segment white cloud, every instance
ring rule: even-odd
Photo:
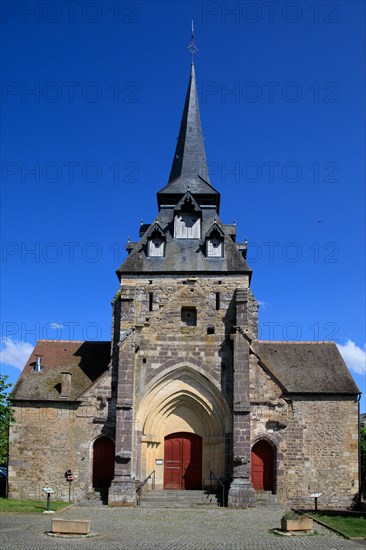
[[[269,303],[265,301],[263,301],[257,300],[259,306],[263,307],[265,310],[268,304],[269,306]]]
[[[65,326],[63,324],[55,322],[50,322],[49,325],[51,328],[56,329],[61,329]]]
[[[0,351],[0,362],[14,367],[22,370],[34,348],[30,343],[14,340],[10,338],[6,338],[1,341],[2,348]]]
[[[336,344],[345,362],[350,370],[359,375],[366,374],[366,343],[363,349],[357,346],[352,340],[348,340],[345,345]]]

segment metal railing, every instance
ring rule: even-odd
[[[143,487],[148,481],[151,477],[152,482],[151,485],[153,491],[155,488],[155,470],[153,470],[143,481],[136,490],[136,492],[138,496],[138,504],[139,504],[141,497],[141,491]]]
[[[226,500],[225,496],[226,490],[225,484],[216,476],[214,472],[210,470],[210,492],[212,492],[212,482],[213,478],[221,487],[222,495],[221,503],[221,506],[224,507],[226,506]]]

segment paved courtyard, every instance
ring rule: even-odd
[[[282,511],[278,509],[235,510],[231,509],[137,509],[97,507],[73,507],[61,512],[55,513],[52,517],[79,519],[91,519],[91,531],[98,534],[96,538],[78,539],[53,538],[45,534],[51,528],[51,516],[43,515],[30,515],[0,514],[0,549],[29,550],[84,548],[83,549],[158,550],[206,550],[226,549],[241,550],[276,550],[297,549],[326,550],[350,549],[360,550],[364,544],[347,540],[315,524],[316,535],[308,536],[284,537],[272,533],[271,529],[279,527]]]

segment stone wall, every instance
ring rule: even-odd
[[[251,449],[257,441],[266,440],[274,451],[274,489],[280,502],[295,506],[313,506],[312,492],[322,492],[318,507],[335,508],[351,506],[358,490],[358,404],[350,397],[320,395],[313,397],[289,396],[284,399],[281,387],[259,363],[256,353],[257,319],[257,304],[249,288],[248,276],[225,276],[125,278],[113,302],[112,351],[112,368],[74,403],[63,400],[56,402],[15,402],[15,421],[10,432],[9,493],[11,498],[45,498],[41,488],[51,485],[56,491],[54,498],[68,500],[69,485],[64,474],[68,468],[76,474],[72,486],[72,500],[81,500],[92,488],[93,443],[102,433],[116,442],[115,476],[110,493],[116,505],[136,505],[136,484],[155,469],[157,488],[164,487],[164,467],[155,460],[164,458],[164,437],[174,432],[191,432],[203,437],[203,484],[208,486],[210,470],[221,478],[233,477],[228,502],[233,506],[254,505],[250,476]],[[196,313],[196,322],[189,326],[182,318],[182,308],[189,308]]]
[[[71,499],[77,501],[83,499],[92,488],[92,474],[93,444],[96,438],[103,434],[114,440],[114,404],[110,400],[110,374],[106,373],[83,397],[80,403],[58,402],[14,402],[15,422],[11,425],[10,434],[9,469],[9,498],[15,498],[42,500],[46,498],[42,490],[46,486],[52,487],[55,491],[52,499],[68,501],[69,497],[69,484],[65,478],[65,471],[71,468],[76,478],[71,484]]]
[[[280,389],[271,378],[258,364],[253,354],[251,360],[251,429],[252,445],[257,441],[263,439],[270,443],[275,450],[275,488],[279,501],[290,506],[313,507],[314,501],[310,494],[319,492],[323,494],[318,501],[319,508],[337,509],[351,507],[358,492],[358,403],[351,397],[318,395],[311,397],[299,396],[286,399],[282,398]]]
[[[243,276],[223,277],[175,277],[125,279],[114,300],[121,301],[119,357],[115,364],[119,386],[126,377],[126,365],[130,365],[133,354],[134,414],[134,427],[130,476],[143,480],[155,466],[155,460],[164,456],[164,436],[179,431],[195,432],[203,438],[203,482],[208,484],[210,469],[223,478],[230,474],[231,462],[225,443],[230,438],[233,391],[233,359],[231,336],[236,324],[236,310],[235,295],[237,287],[248,289],[248,278]],[[194,326],[188,326],[181,320],[182,307],[195,309],[197,318]],[[157,469],[157,487],[163,487],[163,467]],[[159,405],[165,402],[173,403],[168,415]],[[153,411],[151,407],[154,391],[160,392]],[[154,423],[155,418],[160,420]]]

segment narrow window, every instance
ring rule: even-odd
[[[188,326],[196,326],[197,324],[197,315],[196,308],[190,307],[182,307],[181,312],[181,321],[183,325]]]
[[[149,292],[149,310],[150,312],[153,311],[153,292]]]
[[[220,292],[216,292],[216,310],[219,310],[220,308]]]

